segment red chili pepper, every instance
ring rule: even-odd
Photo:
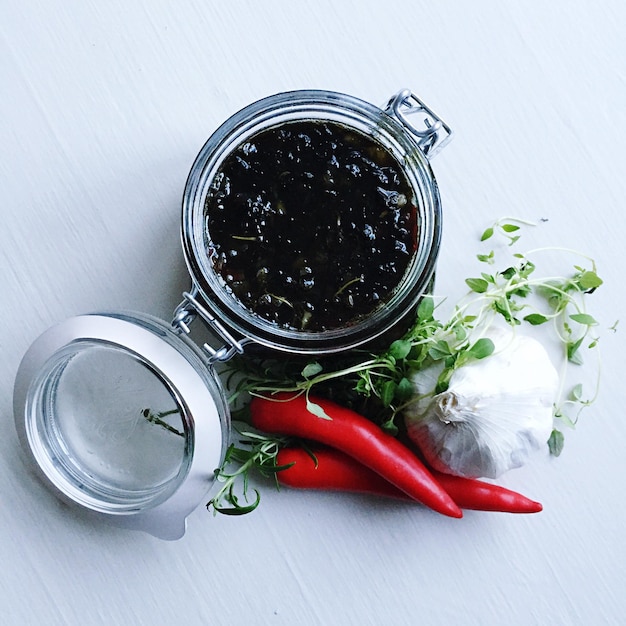
[[[277,456],[277,464],[281,466],[294,464],[276,474],[279,483],[290,487],[306,489],[345,491],[409,500],[413,499],[390,483],[381,476],[340,451],[332,448],[324,447],[316,447],[312,449],[315,461],[306,449],[293,447],[281,449]],[[459,507],[466,509],[515,513],[535,513],[542,511],[542,505],[520,494],[497,485],[476,480],[449,475],[430,470],[433,475],[449,494]]]
[[[329,419],[315,415],[308,410],[306,397],[280,393],[270,399],[255,397],[250,404],[252,426],[267,433],[295,436],[316,441],[340,450],[357,460],[418,501],[438,512],[456,518],[462,517],[462,512],[443,488],[437,482],[419,459],[404,445],[366,418],[351,410],[324,399],[310,397],[310,401],[322,407]]]

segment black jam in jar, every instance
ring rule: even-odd
[[[394,156],[372,137],[334,122],[318,120],[300,120],[259,131],[228,155],[216,173],[206,199],[205,220],[210,259],[226,290],[252,313],[285,329],[310,332],[319,332],[349,327],[384,305],[400,282],[416,250],[417,222],[414,194],[401,166]]]

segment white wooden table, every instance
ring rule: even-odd
[[[402,86],[412,88],[455,129],[455,140],[433,161],[445,210],[444,241],[438,271],[438,293],[459,296],[482,229],[503,214],[545,221],[528,236],[533,245],[571,246],[595,257],[605,284],[589,303],[604,330],[625,314],[624,263],[626,175],[626,5],[621,0],[536,2],[390,0],[386,2],[168,1],[64,2],[60,0],[5,0],[0,8],[0,351],[0,414],[4,435],[0,440],[0,603],[3,625],[220,624],[477,624],[623,624],[626,618],[625,389],[622,364],[623,330],[602,332],[602,395],[567,435],[564,454],[556,460],[540,454],[532,464],[504,475],[503,483],[541,500],[546,510],[535,516],[468,513],[462,521],[447,519],[423,509],[360,497],[264,490],[260,509],[242,518],[213,517],[201,507],[190,517],[187,534],[179,542],[163,542],[148,535],[91,524],[60,503],[26,470],[12,422],[12,385],[21,356],[39,332],[68,316],[91,311],[134,309],[169,318],[188,282],[179,241],[180,197],[193,157],[213,130],[236,110],[261,97],[289,89],[318,88],[341,91],[381,105]]]

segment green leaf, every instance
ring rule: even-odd
[[[501,225],[502,230],[507,233],[511,233],[519,230],[521,228],[518,226],[513,224],[507,223]]]
[[[583,390],[582,384],[579,383],[574,386],[570,392],[570,399],[576,402],[583,402],[582,396]]]
[[[563,449],[564,443],[564,436],[558,429],[553,429],[548,441],[548,445],[549,449],[551,455],[558,457],[561,453]]]
[[[509,293],[518,297],[523,298],[527,297],[531,292],[532,290],[530,286],[526,285],[522,285],[517,287],[511,291]]]
[[[407,357],[411,350],[412,345],[410,341],[402,339],[393,341],[389,349],[389,353],[393,358],[397,360],[401,360]]]
[[[468,332],[466,328],[462,325],[458,324],[460,325],[456,325],[453,329],[454,335],[456,340],[460,342],[466,339]]]
[[[432,297],[426,296],[421,301],[418,307],[417,312],[417,316],[420,321],[427,321],[432,319],[434,311],[434,301]]]
[[[595,289],[603,284],[602,280],[595,272],[591,271],[584,271],[581,275],[579,279],[579,284],[581,288],[585,291]]]
[[[393,436],[395,436],[398,434],[399,430],[394,421],[393,417],[382,424],[381,425],[381,429]]]
[[[477,259],[481,262],[492,264],[493,264],[494,260],[495,254],[493,250],[492,250],[487,254],[477,254]]]
[[[546,323],[549,319],[543,315],[538,313],[533,313],[535,314],[530,314],[524,317],[523,319],[532,325],[540,325]]]
[[[480,241],[484,241],[492,237],[494,233],[494,231],[493,227],[488,227],[482,234],[480,240]]]
[[[582,337],[576,341],[566,343],[568,361],[569,361],[575,364],[582,364],[582,357],[580,356],[579,349],[582,342]]]
[[[454,372],[454,370],[451,366],[442,371],[438,379],[434,390],[436,394],[442,393],[448,389],[451,377]]]
[[[570,319],[571,319],[581,324],[588,326],[597,325],[597,322],[594,317],[588,314],[582,313],[578,313],[570,315]]]
[[[516,310],[520,307],[515,307],[513,303],[506,301],[494,300],[492,304],[493,309],[498,313],[502,315],[507,322],[512,325],[517,325],[521,324],[520,320],[519,320],[511,314],[511,310]]]
[[[397,385],[396,381],[390,380],[385,382],[382,386],[381,391],[381,401],[384,407],[389,407],[392,403],[396,393]]]
[[[469,288],[473,291],[477,293],[483,293],[487,291],[488,287],[488,283],[485,279],[479,278],[469,278],[465,280],[465,281]]]
[[[474,359],[482,359],[492,354],[495,348],[494,344],[492,340],[488,338],[482,338],[477,341],[470,347],[468,351]]]
[[[413,345],[411,350],[408,356],[405,360],[407,366],[415,368],[414,366],[422,363],[427,356],[428,352],[428,346],[424,344],[425,345]]]
[[[449,345],[443,340],[439,340],[434,345],[429,348],[428,353],[431,358],[435,360],[440,360],[450,356],[451,353]]]
[[[311,413],[317,417],[328,420],[333,420],[324,410],[319,404],[312,402],[307,398],[306,403],[307,410]]]
[[[354,389],[357,393],[369,396],[371,391],[371,386],[369,380],[364,377],[360,377],[356,384]]]
[[[322,365],[317,362],[313,362],[306,365],[302,371],[301,374],[303,378],[310,378],[315,376],[321,372],[323,368]]]
[[[398,383],[396,392],[396,396],[399,402],[405,402],[411,398],[414,391],[412,382],[408,378],[404,377]]]

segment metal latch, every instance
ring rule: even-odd
[[[428,107],[414,94],[408,89],[403,89],[393,96],[386,105],[385,112],[401,122],[418,140],[418,144],[425,156],[432,158],[448,143],[452,136],[452,131],[449,126]],[[421,114],[423,127],[419,128],[409,120],[408,116],[420,117]]]
[[[190,333],[190,325],[198,316],[202,319],[207,327],[227,344],[217,349],[207,343],[203,343],[203,349],[209,354],[209,364],[227,361],[237,354],[242,354],[244,345],[253,341],[248,338],[236,339],[212,313],[197,299],[198,292],[194,286],[191,292],[184,292],[182,301],[175,310],[172,326],[187,335]]]

